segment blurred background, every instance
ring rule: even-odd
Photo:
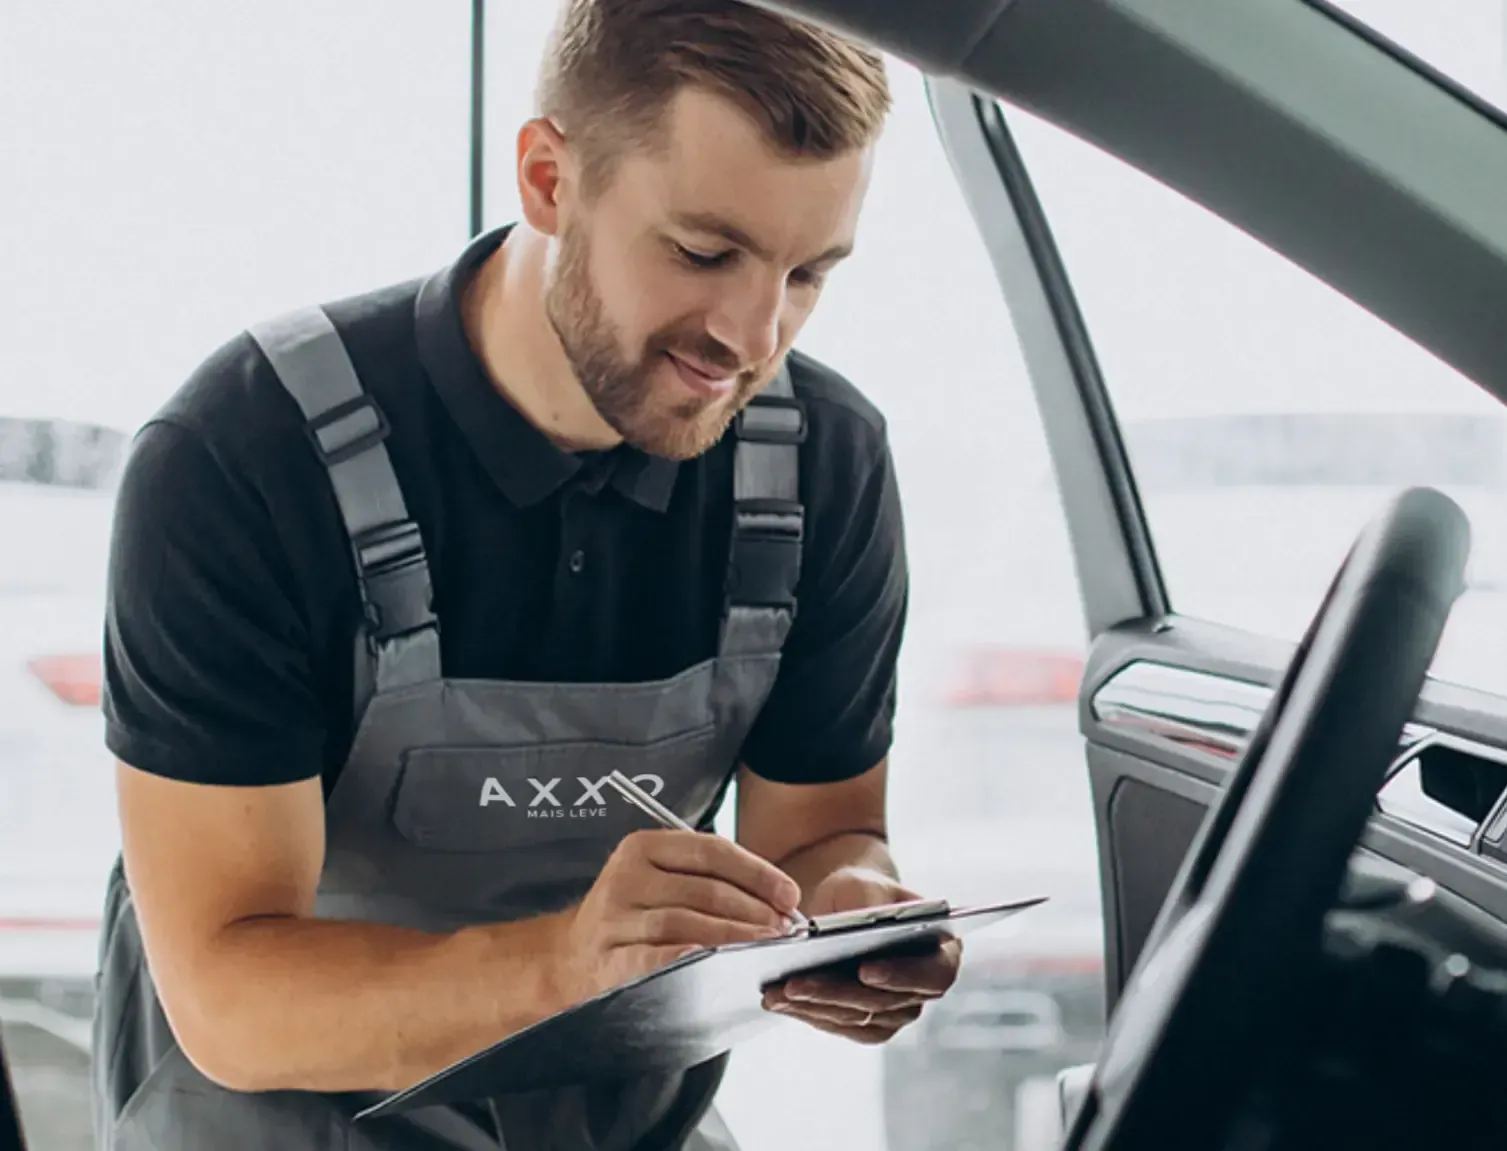
[[[261,0],[254,8],[164,0],[56,5],[0,0],[0,542],[0,1020],[33,1146],[50,1151],[88,1149],[88,1019],[104,878],[118,850],[112,778],[98,707],[103,568],[116,478],[133,432],[215,346],[260,317],[426,274],[453,259],[469,238],[472,5],[461,0]],[[785,1022],[737,1053],[719,1105],[745,1150],[1038,1151],[1055,1138],[1054,1071],[1092,1058],[1104,1025],[1097,858],[1075,701],[1085,639],[1069,545],[1031,387],[996,280],[938,142],[918,72],[892,60],[897,103],[852,261],[834,276],[800,346],[844,372],[886,412],[902,481],[914,583],[891,797],[894,849],[911,885],[956,901],[1048,893],[1049,908],[972,942],[959,988],[884,1050],[858,1048]],[[1435,674],[1504,694],[1507,669],[1457,640],[1499,616],[1507,586],[1507,438],[1500,407],[1396,332],[1241,232],[1078,139],[1006,109],[1076,289],[1127,440],[1175,610],[1296,639],[1359,526],[1397,487],[1430,482],[1461,499],[1477,532],[1470,592],[1455,614]],[[1488,104],[1507,108],[1507,7],[1502,0],[1354,0],[1344,6]],[[517,217],[509,160],[555,5],[543,0],[484,6],[484,228]]]

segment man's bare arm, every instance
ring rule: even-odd
[[[126,869],[155,982],[171,1026],[186,1055],[206,1077],[234,1090],[295,1089],[322,1092],[401,1089],[561,1009],[661,966],[691,948],[778,936],[799,896],[794,882],[766,861],[727,840],[684,830],[636,831],[618,844],[582,902],[553,915],[437,935],[379,925],[311,919],[324,858],[322,787],[319,780],[258,788],[213,787],[167,780],[121,764],[118,780]]]
[[[435,935],[378,925],[310,919],[324,856],[323,801],[320,780],[257,788],[216,787],[171,781],[120,764],[117,775],[125,865],[154,980],[173,1031],[188,1058],[210,1079],[235,1090],[299,1089],[326,1092],[400,1089],[568,1005],[552,977],[564,915]]]
[[[887,758],[856,778],[833,783],[792,785],[771,782],[740,766],[737,794],[737,841],[750,851],[776,864],[800,885],[804,902],[824,879],[841,869],[871,870],[896,880],[897,873],[887,845],[886,796]]]

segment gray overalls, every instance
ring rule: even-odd
[[[251,330],[305,415],[349,531],[368,626],[357,638],[357,729],[351,752],[327,802],[327,856],[318,893],[317,914],[441,931],[557,910],[583,897],[619,839],[650,822],[602,781],[619,768],[696,826],[708,830],[731,781],[745,737],[775,682],[781,648],[793,617],[802,535],[796,458],[805,427],[786,369],[736,424],[735,512],[724,618],[716,656],[658,682],[597,684],[499,682],[445,678],[425,551],[383,446],[387,424],[358,381],[342,343],[322,310],[309,308]],[[199,1073],[177,1047],[151,984],[129,893],[118,862],[110,886],[102,937],[94,1047],[95,1120],[100,1151],[267,1151],[273,1149],[544,1151],[615,1151],[733,1146],[711,1105],[726,1057],[679,1074],[511,1094],[498,1082],[494,1099],[355,1124],[349,1117],[374,1099],[295,1092],[248,1094],[224,1090]]]

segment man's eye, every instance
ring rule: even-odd
[[[673,246],[679,258],[693,267],[701,269],[711,269],[719,266],[727,260],[729,253],[706,254],[688,248],[678,243]]]

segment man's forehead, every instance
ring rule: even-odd
[[[851,247],[872,160],[872,148],[828,159],[794,158],[776,151],[755,119],[731,100],[690,89],[677,98],[666,119],[662,147],[642,156],[662,214],[671,227],[720,238],[763,258],[787,258],[798,247],[802,261],[841,258]]]

